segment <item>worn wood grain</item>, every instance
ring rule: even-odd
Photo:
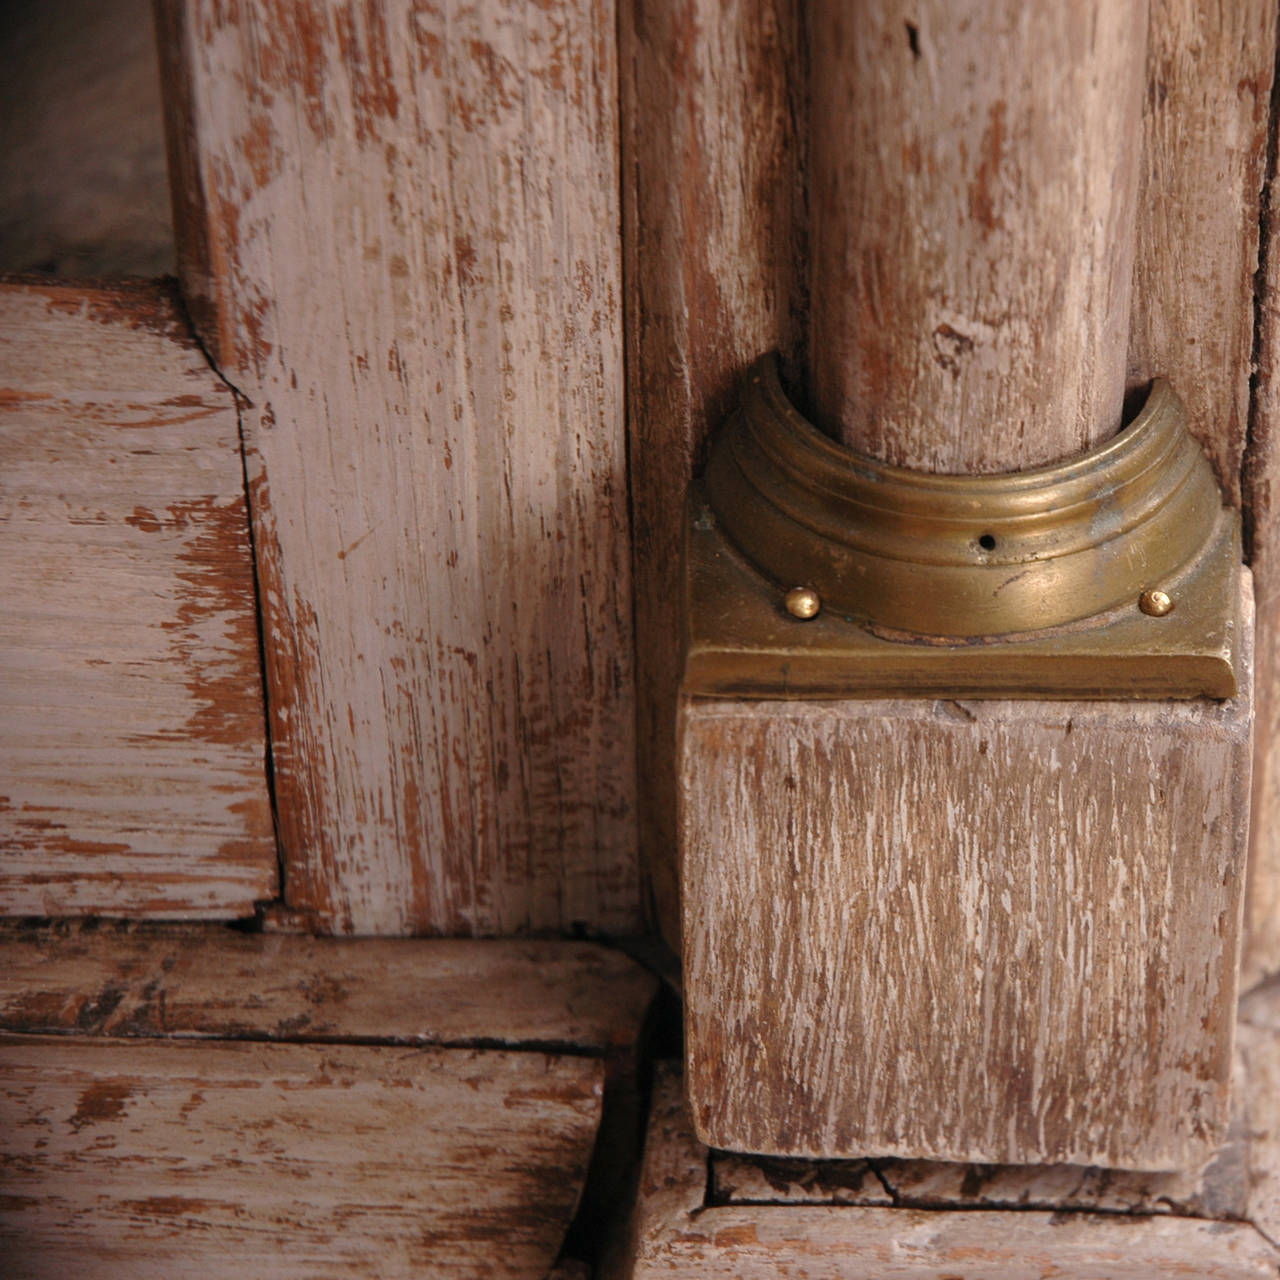
[[[1188,407],[1191,428],[1201,440],[1233,505],[1239,505],[1241,464],[1247,441],[1254,318],[1254,276],[1258,266],[1259,212],[1265,173],[1270,100],[1276,47],[1276,7],[1264,0],[1209,7],[1187,0],[1150,0],[1142,156],[1128,362],[1130,386],[1142,387],[1156,375],[1169,378]],[[1267,588],[1260,572],[1254,572],[1260,606]],[[1259,671],[1270,671],[1259,650]]]
[[[1188,406],[1191,428],[1204,444],[1230,501],[1244,505],[1257,602],[1257,724],[1249,882],[1243,973],[1245,986],[1280,970],[1280,743],[1279,586],[1274,565],[1277,536],[1271,492],[1276,463],[1271,441],[1276,413],[1275,345],[1280,304],[1276,256],[1258,250],[1275,235],[1276,201],[1262,202],[1268,171],[1268,135],[1276,40],[1276,6],[1260,0],[1212,9],[1183,0],[1151,0],[1144,140],[1128,374],[1131,385],[1141,385],[1157,374],[1170,378]]]
[[[1063,459],[1114,434],[1121,422],[1141,140],[1146,4],[1099,1],[1040,10],[1013,0],[900,0],[871,7],[821,0],[808,6],[811,80],[809,382],[816,420],[849,445],[892,463],[940,473],[1014,471]]]
[[[1239,1009],[1231,1139],[1204,1169],[1162,1174],[1055,1165],[1035,1167],[946,1164],[938,1162],[885,1160],[829,1161],[780,1160],[708,1151],[707,1205],[893,1205],[919,1209],[1033,1209],[1137,1215],[1168,1214],[1250,1222],[1273,1242],[1280,1234],[1280,983],[1272,981],[1245,995]],[[654,1141],[670,1147],[679,1123],[681,1096],[670,1079],[658,1087],[668,1112],[666,1125]],[[689,1164],[696,1167],[696,1145]]]
[[[1247,673],[1239,698],[1228,703],[844,701],[743,703],[689,700],[680,712],[687,1078],[699,1135],[716,1146],[765,1154],[916,1157],[999,1163],[1070,1163],[1173,1170],[1202,1163],[1225,1134],[1244,881],[1252,706]],[[1246,597],[1243,631],[1253,626]]]
[[[621,953],[594,944],[560,941],[492,940],[335,939],[283,934],[247,936],[221,927],[97,925],[91,922],[32,927],[14,923],[0,930],[0,1029],[12,1032],[164,1039],[229,1039],[302,1043],[416,1045],[556,1051],[599,1060],[605,1072],[602,1110],[573,1240],[583,1249],[629,1193],[640,1140],[641,1045],[657,981]]]
[[[795,7],[742,0],[695,0],[677,6],[624,0],[620,7],[628,403],[638,669],[641,840],[657,916],[667,940],[679,948],[673,756],[679,663],[678,566],[688,483],[708,435],[733,406],[738,376],[753,358],[775,348],[793,356],[799,345],[803,312],[803,191],[800,182],[805,148],[803,50]]]
[[[7,1277],[283,1276],[544,1276],[552,1263],[579,1194],[600,1109],[602,1064],[585,1059],[522,1053],[235,1043],[150,1043],[8,1036],[0,1038],[0,1254]]]
[[[1280,1253],[1247,1222],[1210,1221],[1170,1216],[975,1210],[961,1213],[900,1208],[797,1205],[719,1205],[706,1203],[707,1151],[694,1136],[677,1073],[659,1076],[630,1238],[611,1274],[617,1277],[769,1277],[794,1274],[814,1280],[863,1280],[868,1276],[917,1280],[1024,1280],[1049,1276],[1065,1280],[1159,1280],[1180,1276],[1202,1280],[1240,1280],[1275,1276]]]
[[[226,917],[249,915],[276,887],[276,857],[265,769],[265,731],[251,556],[235,403],[186,331],[172,297],[155,288],[85,289],[69,286],[0,285],[0,590],[5,600],[0,639],[0,914]]]
[[[1280,530],[1272,527],[1276,522],[1260,486],[1271,484],[1267,479],[1252,490],[1258,504],[1254,558],[1259,586],[1257,653],[1258,672],[1256,750],[1254,765],[1245,946],[1242,962],[1242,983],[1246,988],[1280,972],[1280,576],[1276,562],[1280,544]]]
[[[1238,1030],[1238,1052],[1243,1064],[1246,1083],[1245,1115],[1248,1127],[1248,1201],[1245,1216],[1274,1242],[1280,1242],[1280,984],[1273,980],[1254,988],[1240,1003]]]
[[[400,0],[379,3],[159,0],[181,274],[195,318],[221,369],[246,395],[251,497],[262,588],[286,900],[332,932],[485,934],[572,927],[636,932],[641,920],[636,853],[630,561],[623,426],[616,42],[611,0],[419,5]]]
[[[561,1046],[602,1056],[632,1050],[657,981],[622,954],[594,944],[553,941],[350,939],[238,934],[224,929],[81,928],[0,929],[0,1028],[20,1032],[102,1034],[108,1036],[250,1038],[276,1040]]]

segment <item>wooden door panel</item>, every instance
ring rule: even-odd
[[[265,726],[250,545],[235,402],[187,332],[178,306],[163,289],[6,285],[0,289],[0,582],[5,604],[0,629],[0,914],[225,917],[252,915],[256,901],[275,894],[277,863],[266,775]]]

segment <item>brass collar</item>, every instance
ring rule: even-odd
[[[1138,418],[1110,441],[1076,458],[1035,471],[987,476],[936,475],[899,468],[865,457],[827,438],[793,409],[779,383],[775,358],[758,360],[745,379],[740,405],[714,441],[704,483],[719,527],[755,567],[781,588],[810,587],[826,608],[885,632],[956,638],[1010,636],[1076,622],[1134,600],[1152,584],[1171,578],[1210,541],[1223,507],[1212,468],[1187,428],[1185,408],[1168,383],[1156,381]]]

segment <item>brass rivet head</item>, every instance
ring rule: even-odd
[[[795,587],[788,592],[785,598],[785,604],[788,612],[793,616],[799,619],[806,620],[815,617],[821,609],[821,599],[817,592],[811,588],[805,587]]]
[[[1142,593],[1139,599],[1139,606],[1143,613],[1153,617],[1164,617],[1174,609],[1174,601],[1165,591],[1157,589],[1148,589]]]

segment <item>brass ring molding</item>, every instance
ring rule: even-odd
[[[1034,632],[1098,615],[1173,577],[1209,541],[1223,506],[1212,468],[1187,428],[1184,405],[1167,382],[1156,381],[1138,418],[1107,443],[1059,465],[1018,473],[981,476],[940,475],[913,471],[869,459],[826,437],[793,409],[780,385],[775,358],[765,357],[748,370],[739,407],[713,443],[705,481],[709,503],[723,531],[753,565],[783,590],[799,585],[815,589],[827,609],[886,630],[936,637],[968,638]]]
[[[869,459],[827,438],[793,409],[779,383],[775,358],[767,356],[747,371],[739,405],[713,441],[706,476],[692,485],[685,543],[684,692],[692,697],[823,698],[900,696],[1086,698],[1233,697],[1241,631],[1249,614],[1250,577],[1241,563],[1240,516],[1223,503],[1211,466],[1187,428],[1187,412],[1171,387],[1157,380],[1137,418],[1111,441],[1060,465],[1014,474],[960,477],[914,472]]]

